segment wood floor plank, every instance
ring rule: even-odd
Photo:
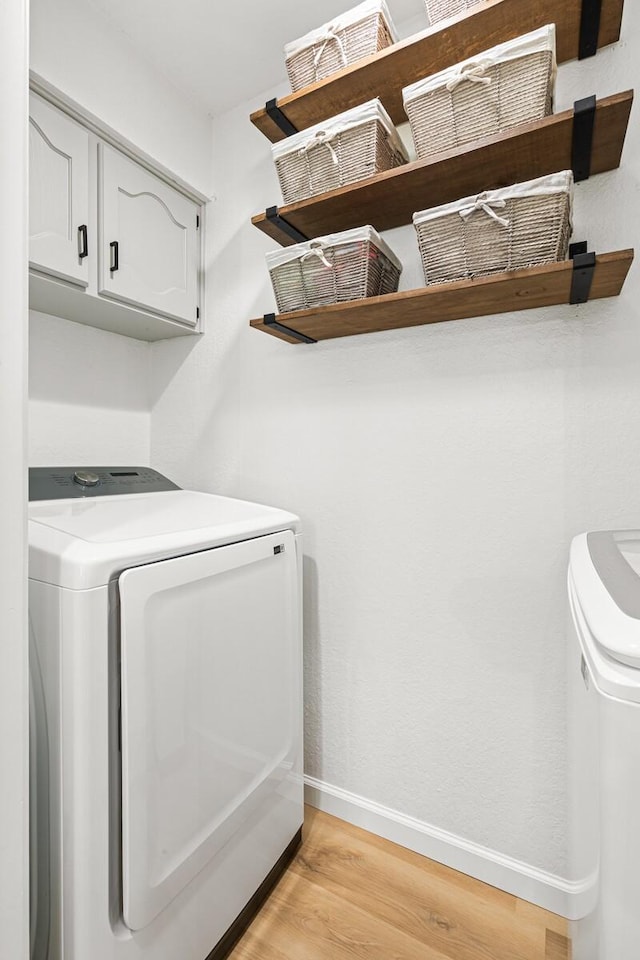
[[[252,927],[250,931],[244,935],[242,939],[230,955],[228,960],[290,960],[289,955],[282,952],[274,947],[269,941],[260,936],[258,932]],[[270,935],[267,930],[267,937]]]
[[[531,922],[550,930],[561,935],[566,936],[568,928],[567,920],[542,908],[523,900],[516,900],[516,915],[524,922]]]
[[[568,924],[565,920],[492,887],[317,810],[307,808],[304,844],[256,919],[230,956],[230,960],[569,960]]]
[[[545,960],[571,960],[571,949],[570,942],[567,937],[550,930],[547,930]]]
[[[345,836],[362,840],[389,858],[413,865],[419,868],[423,875],[449,883],[454,884],[457,893],[464,891],[479,897],[488,904],[500,906],[515,913],[519,902],[515,896],[459,872],[448,866],[427,858],[404,847],[316,809],[308,807],[305,816],[305,842],[314,842],[316,830],[322,836],[334,837],[342,842]],[[390,863],[389,870],[393,873],[394,868]]]
[[[277,922],[270,922],[268,917],[260,917],[255,924],[256,931],[249,930],[247,939],[251,940],[252,932],[284,954],[288,960],[380,960],[452,960],[448,956],[419,942],[366,910],[362,910],[333,893],[308,881],[302,877],[291,872],[279,884],[273,896],[276,904]],[[246,960],[240,943],[238,954],[232,954],[234,960]]]
[[[408,858],[395,856],[390,866],[390,855],[397,849],[386,841],[380,846],[367,833],[332,820],[309,832],[305,847],[292,867],[293,871],[359,907],[372,913],[431,947],[457,960],[529,960],[534,957],[544,958],[544,931],[541,925],[518,919],[514,909],[515,899],[477,881],[461,884],[460,875],[415,854]]]

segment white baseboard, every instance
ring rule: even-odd
[[[325,812],[491,885],[570,920],[577,920],[587,915],[593,907],[595,884],[593,879],[577,882],[569,881],[416,819],[314,778],[305,776],[305,799],[307,803]]]

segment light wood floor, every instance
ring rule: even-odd
[[[230,956],[230,960],[570,960],[566,920],[316,810],[307,807],[303,846],[256,919]]]

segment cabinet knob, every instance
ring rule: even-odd
[[[88,256],[88,236],[87,225],[83,224],[78,227],[78,254],[80,261]]]

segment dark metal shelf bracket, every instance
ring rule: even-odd
[[[301,232],[285,219],[280,216],[277,205],[266,209],[265,213],[266,219],[279,230],[298,243],[304,242],[310,239]]]
[[[601,17],[602,0],[582,0],[578,58],[581,60],[592,56],[596,54],[598,49],[598,41]]]
[[[596,263],[596,253],[587,251],[587,242],[578,242],[570,245],[569,255],[573,262],[573,268],[570,298],[570,304],[580,304],[588,302]]]
[[[263,321],[265,326],[276,330],[286,335],[294,338],[301,342],[309,344],[317,343],[316,340],[291,328],[279,323],[276,318],[276,314],[268,314],[263,316]]]
[[[575,182],[589,179],[591,172],[592,149],[596,108],[596,98],[595,95],[575,102],[574,109],[572,145],[572,166]]]
[[[265,108],[266,112],[270,118],[287,137],[297,133],[297,129],[286,116],[279,107],[276,98],[266,102]]]

